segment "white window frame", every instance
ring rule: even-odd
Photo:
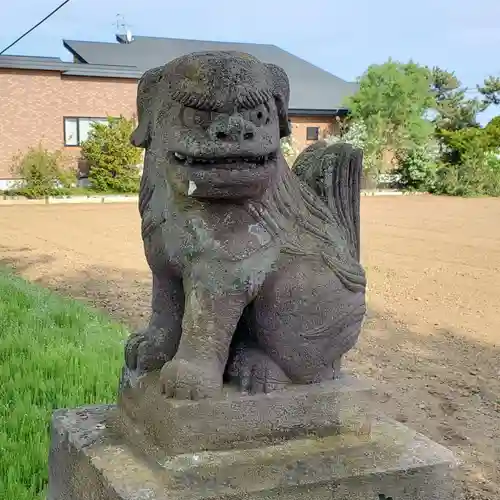
[[[72,116],[63,116],[63,124],[64,146],[67,147],[80,147],[82,142],[81,135],[81,127],[80,122],[84,120],[86,121],[95,122],[99,123],[108,122],[108,118],[104,117],[94,117]],[[67,136],[67,123],[74,123],[76,122],[76,141],[69,142],[69,138]]]

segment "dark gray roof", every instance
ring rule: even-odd
[[[139,79],[143,72],[133,66],[100,65],[96,64],[77,64],[65,62],[58,58],[50,57],[22,56],[2,55],[0,58],[0,68],[34,70],[58,71],[66,75],[75,76],[85,76],[126,78]]]
[[[283,68],[289,76],[291,88],[290,110],[325,111],[345,108],[344,99],[357,91],[357,84],[345,81],[314,65],[274,45],[161,38],[138,36],[130,43],[111,43],[64,40],[64,45],[76,58],[84,63],[103,65],[113,64],[123,66],[134,66],[143,72],[151,68],[159,66],[187,53],[210,50],[232,50],[246,52],[265,62],[277,64]]]

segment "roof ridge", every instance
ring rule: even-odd
[[[192,38],[166,37],[160,37],[137,35],[133,35],[134,41],[147,40],[180,41],[223,44],[242,45],[252,45],[264,47],[272,47],[281,48],[274,44],[256,42],[246,41],[213,40],[207,40]],[[116,46],[127,45],[116,41],[104,41],[67,39],[63,39],[63,44],[72,43],[99,44],[103,44]]]
[[[276,45],[272,44],[256,42],[246,41],[215,40],[206,40],[194,38],[165,37],[146,36],[138,35],[133,35],[135,41],[142,39],[160,40],[179,41],[197,42],[208,43],[233,44],[231,45],[252,45],[269,47],[272,46],[277,47]]]
[[[120,45],[119,43],[115,42],[100,41],[90,40],[91,41],[85,40],[67,39],[63,38],[62,40],[63,44],[68,43],[81,43],[90,44],[88,43],[95,44],[101,44],[116,45]]]

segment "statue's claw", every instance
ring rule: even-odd
[[[125,348],[125,363],[129,369],[142,373],[158,370],[163,366],[167,359],[163,346],[164,340],[160,332],[156,330],[146,330],[144,331],[135,333],[131,335],[127,340]]]
[[[240,347],[236,352],[228,370],[229,377],[237,382],[242,393],[252,394],[267,393],[272,391],[281,389],[290,382],[289,378],[275,362],[263,352],[258,349],[245,347]]]
[[[211,364],[197,361],[193,362],[180,359],[174,359],[164,364],[160,374],[160,384],[162,392],[168,397],[179,399],[191,400],[195,400],[220,396],[222,389],[222,375],[219,369]]]

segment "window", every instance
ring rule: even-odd
[[[64,146],[80,146],[82,142],[87,139],[92,123],[106,123],[109,121],[105,118],[75,117],[64,117]]]
[[[319,127],[307,127],[306,132],[306,140],[311,141],[317,141],[319,138]]]

